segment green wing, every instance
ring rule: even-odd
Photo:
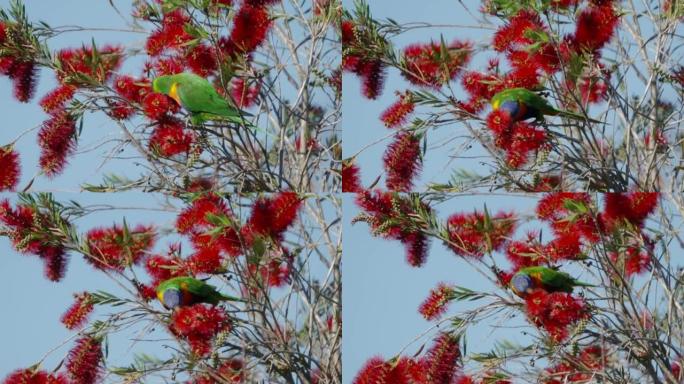
[[[180,283],[185,283],[188,291],[197,297],[203,299],[203,301],[212,304],[216,304],[221,301],[227,300],[228,301],[241,301],[240,299],[233,297],[221,294],[215,287],[204,282],[191,277],[182,277]]]
[[[545,289],[552,291],[559,291],[571,293],[574,286],[578,286],[595,287],[593,285],[579,281],[571,277],[569,274],[546,267],[542,266],[538,266],[534,267],[530,267],[521,269],[520,272],[526,273],[526,274],[538,276]]]
[[[235,123],[248,125],[248,122],[241,116],[246,115],[238,109],[232,106],[228,101],[221,97],[208,80],[192,74],[180,74],[179,78],[177,91],[183,107],[196,116],[194,122],[202,122],[208,120],[224,120]]]

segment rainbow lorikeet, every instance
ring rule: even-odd
[[[496,111],[500,109],[509,113],[513,121],[520,121],[534,118],[541,121],[545,115],[556,115],[577,120],[585,121],[586,120],[596,123],[601,123],[600,121],[587,118],[585,116],[571,112],[556,109],[552,106],[542,97],[533,91],[523,88],[510,88],[502,91],[494,95],[491,100],[492,109]]]
[[[241,299],[224,295],[217,291],[215,287],[192,277],[175,277],[162,282],[157,286],[156,291],[158,300],[168,309],[173,309],[180,306],[187,306],[199,303],[217,304],[221,301],[242,301]]]
[[[220,96],[216,90],[208,80],[200,76],[189,73],[180,73],[178,74],[161,76],[154,79],[153,84],[153,88],[154,92],[165,94],[172,98],[181,106],[191,114],[191,121],[195,124],[200,124],[209,120],[222,120],[244,125],[253,126],[242,117],[249,115],[234,106],[227,100]]]
[[[593,285],[579,281],[573,278],[568,274],[554,269],[542,266],[535,266],[520,269],[512,278],[510,282],[510,287],[516,295],[523,297],[536,288],[541,288],[548,292],[563,292],[572,293],[574,286],[595,287]]]

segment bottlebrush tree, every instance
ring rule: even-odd
[[[435,281],[432,289],[415,309],[431,326],[393,356],[373,356],[373,347],[366,345],[368,362],[350,379],[354,384],[483,383],[681,383],[684,312],[681,307],[681,215],[657,192],[606,193],[556,192],[525,197],[535,199],[534,212],[512,209],[492,212],[486,205],[470,206],[459,201],[460,195],[444,196],[431,193],[403,193],[360,189],[355,196],[360,212],[353,221],[366,223],[374,236],[399,241],[404,245],[406,262],[416,269],[429,263],[429,242],[440,243],[464,264],[463,268],[454,268],[452,281]],[[459,208],[445,217],[437,213],[440,205]],[[484,279],[477,288],[465,286],[478,278]],[[485,341],[469,335],[476,332],[489,336]],[[402,301],[389,300],[384,305],[394,305]]]
[[[64,33],[89,32],[86,27],[51,27],[52,21],[36,23],[20,0],[12,0],[9,7],[0,10],[0,75],[8,77],[13,89],[4,89],[19,102],[40,104],[46,116],[36,135],[17,134],[18,140],[38,137],[40,177],[53,178],[63,173],[78,149],[78,139],[82,132],[97,128],[89,126],[89,117],[104,114],[119,133],[115,138],[102,136],[100,146],[105,149],[104,162],[122,153],[145,168],[137,174],[105,174],[100,184],[82,186],[91,191],[112,191],[128,189],[182,193],[199,185],[211,184],[212,190],[250,192],[289,190],[326,192],[338,190],[341,152],[338,128],[340,96],[340,45],[334,25],[338,23],[340,8],[338,1],[220,0],[149,0],[132,2],[128,31],[145,35],[143,42],[128,47],[115,41],[101,42],[87,38],[82,44],[53,51],[52,40]],[[208,80],[218,93],[243,118],[232,122],[213,116],[202,122],[189,117],[203,111],[204,105],[189,109],[182,96],[155,92],[152,85],[155,78],[180,73],[192,73]],[[19,186],[20,168],[19,156],[35,156],[30,153],[17,154],[15,140],[0,147],[0,190],[13,190]],[[57,86],[45,94],[36,95],[36,86],[44,76],[55,76]],[[112,14],[125,14],[112,3]],[[24,170],[23,175],[35,173]]]
[[[55,316],[73,334],[64,343],[49,351],[36,351],[36,364],[19,367],[4,378],[3,384],[31,383],[172,382],[203,383],[340,383],[341,306],[339,202],[334,198],[314,198],[287,191],[250,199],[211,193],[185,194],[178,200],[170,200],[161,208],[175,214],[175,221],[131,224],[124,218],[113,224],[86,229],[77,224],[84,216],[96,214],[103,206],[60,202],[51,194],[24,194],[0,201],[0,232],[17,252],[37,257],[43,262],[45,278],[58,283],[69,273],[67,264],[83,262],[119,291],[94,290],[86,285],[74,294],[74,303]],[[214,285],[222,294],[231,296],[230,300],[217,303],[184,300],[171,310],[160,302],[166,298],[155,291],[160,283],[179,276],[196,278]],[[112,364],[108,352],[113,340],[126,345],[128,364]],[[136,336],[128,342],[122,332],[133,332]],[[58,364],[49,367],[45,360],[48,356]],[[139,350],[140,343],[145,343],[144,353]]]
[[[404,24],[372,10],[378,4],[361,0],[350,2],[342,19],[343,67],[351,83],[361,82],[361,97],[371,101],[390,92],[397,93],[396,102],[377,105],[376,136],[366,134],[361,153],[372,145],[387,145],[382,159],[383,175],[387,189],[397,191],[459,191],[481,188],[532,191],[588,189],[602,191],[669,190],[680,197],[682,189],[682,135],[681,128],[683,95],[681,34],[684,11],[680,2],[655,0],[636,2],[613,0],[525,1],[497,0],[453,3],[453,15],[467,15],[452,22],[431,24],[429,20],[410,20]],[[537,96],[537,103],[515,96],[497,105],[492,104],[493,96],[510,89]],[[417,184],[423,162],[433,161],[433,165],[447,170]],[[433,35],[432,39],[405,44],[416,32]],[[469,33],[475,38],[447,38],[443,34]],[[403,78],[386,85],[388,76],[396,74]],[[359,153],[347,153],[346,163],[353,162]],[[367,155],[361,167],[365,168],[374,161]]]

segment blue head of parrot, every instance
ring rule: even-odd
[[[163,294],[163,302],[164,306],[168,309],[173,309],[181,305],[182,301],[182,291],[175,289],[166,289]]]
[[[527,293],[531,289],[535,286],[531,277],[525,274],[520,273],[513,276],[511,280],[511,286],[515,293],[519,295],[523,295]]]

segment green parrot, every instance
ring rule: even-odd
[[[569,274],[554,269],[542,266],[535,266],[520,269],[512,278],[510,282],[510,287],[517,296],[524,297],[536,288],[541,288],[548,292],[563,292],[572,293],[574,286],[592,287],[596,286],[573,279]]]
[[[242,301],[241,299],[224,295],[217,291],[215,287],[192,277],[175,277],[162,282],[157,286],[156,291],[158,300],[168,309],[173,309],[180,306],[187,306],[199,303],[217,304],[221,301]]]
[[[533,91],[523,88],[510,88],[502,91],[494,95],[491,100],[492,108],[495,111],[500,109],[508,112],[514,121],[522,121],[533,117],[538,120],[542,120],[545,115],[558,115],[564,117],[582,121],[588,120],[594,123],[601,123],[600,121],[587,118],[585,116],[571,112],[556,109],[552,106],[542,97]]]
[[[229,101],[220,96],[213,86],[207,79],[191,73],[180,73],[178,74],[161,76],[154,79],[153,84],[153,91],[159,93],[163,93],[174,99],[177,103],[191,113],[191,120],[193,124],[200,124],[209,120],[223,120],[252,127],[252,124],[246,121],[242,116],[248,116],[248,115],[232,105]]]

